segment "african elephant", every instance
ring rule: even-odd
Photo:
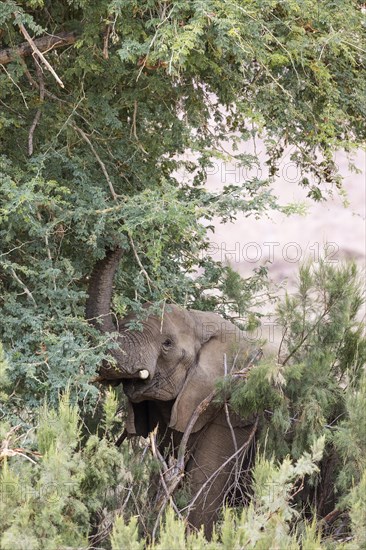
[[[215,389],[215,381],[224,375],[226,364],[238,370],[252,361],[254,348],[235,325],[215,313],[184,309],[175,305],[166,305],[160,314],[149,315],[142,323],[143,331],[129,330],[127,326],[134,316],[130,315],[121,320],[114,318],[110,310],[113,280],[122,253],[120,249],[107,252],[105,257],[96,264],[90,278],[86,314],[88,320],[103,332],[118,333],[118,346],[112,346],[110,350],[113,362],[104,362],[100,369],[101,378],[115,384],[121,382],[130,404],[126,430],[131,434],[146,436],[157,426],[159,446],[162,453],[176,455],[184,433],[197,407]],[[244,421],[226,407],[216,405],[212,400],[192,426],[186,447],[184,466],[194,504],[188,515],[188,522],[198,529],[203,523],[206,535],[210,535],[225,494],[229,493],[234,471],[237,483],[240,477],[244,494],[246,489],[243,475],[253,454],[253,418]],[[244,449],[249,440],[246,451],[240,454],[240,449]]]

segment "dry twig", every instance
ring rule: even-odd
[[[59,77],[56,72],[38,48],[36,44],[30,36],[29,34],[22,23],[18,23],[20,29],[25,39],[26,39],[30,46],[34,54],[36,54],[48,69],[54,77],[55,79],[62,88],[64,88],[64,85],[62,81]]]
[[[41,454],[37,452],[28,450],[21,448],[12,448],[10,447],[12,440],[12,438],[15,433],[20,427],[20,425],[12,427],[6,435],[1,443],[0,450],[0,463],[3,459],[5,462],[8,457],[21,456],[36,465],[37,465],[37,462],[28,456],[30,454],[40,458]]]

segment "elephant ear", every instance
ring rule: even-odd
[[[213,335],[202,347],[200,351],[198,361],[188,374],[181,390],[177,397],[172,410],[169,427],[178,431],[184,432],[190,419],[196,408],[204,398],[208,396],[214,388],[216,380],[220,377],[224,376],[224,361],[225,347],[217,335]],[[193,428],[192,433],[199,431],[202,427],[214,417],[217,412],[215,405],[210,404],[206,411],[202,413],[196,422]]]

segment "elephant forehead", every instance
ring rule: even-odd
[[[177,306],[168,304],[165,308],[161,310],[161,315],[151,314],[147,318],[140,321],[142,330],[129,330],[128,327],[130,323],[137,320],[136,315],[131,314],[124,319],[122,325],[123,332],[127,335],[132,334],[136,335],[136,340],[159,341],[166,334],[177,337],[192,336],[195,331],[195,325],[189,313],[183,309]]]

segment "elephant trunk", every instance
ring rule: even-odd
[[[102,332],[116,332],[117,328],[115,325],[111,311],[111,305],[113,286],[113,281],[122,253],[120,247],[113,250],[108,250],[105,257],[97,262],[90,277],[88,292],[88,298],[86,304],[86,317],[90,324]],[[118,348],[113,348],[108,351],[118,364],[114,366],[104,361],[100,371],[101,377],[109,380],[121,378],[120,366],[125,359],[125,354]]]
[[[113,285],[113,279],[123,252],[119,247],[114,250],[107,250],[105,258],[97,262],[90,277],[86,307],[86,317],[90,324],[94,326],[103,333],[114,332],[118,330],[113,320],[113,315],[111,312],[111,305]],[[129,367],[129,355],[130,339],[126,333],[123,338],[119,337],[119,344],[126,348],[127,354],[118,344],[118,348],[114,346],[109,349],[109,353],[115,361],[115,365],[105,360],[100,370],[101,378],[107,380],[120,380],[123,378],[138,378],[145,381],[149,376],[149,372],[143,365],[134,367]]]
[[[88,297],[86,305],[86,318],[90,323],[103,332],[114,332],[117,330],[111,313],[111,302],[114,276],[119,262],[122,255],[122,250],[118,248],[115,250],[108,250],[105,257],[97,262],[90,277],[88,292]]]

